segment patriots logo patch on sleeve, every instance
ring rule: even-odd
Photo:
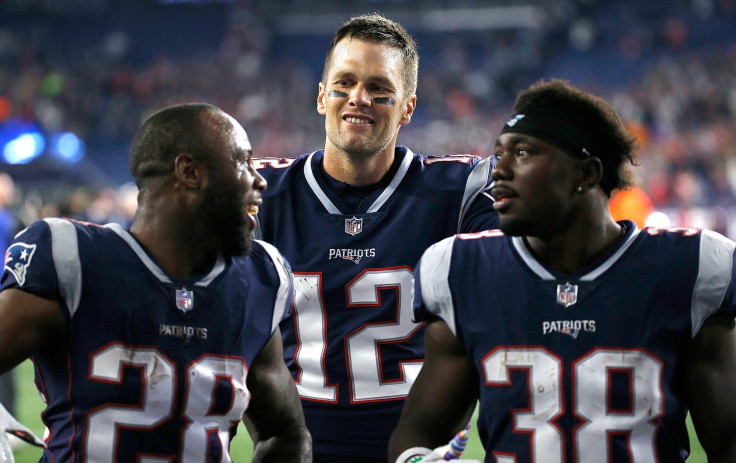
[[[36,244],[31,245],[23,243],[15,243],[9,247],[5,255],[5,259],[4,268],[12,274],[21,287],[25,283],[26,275],[36,249]]]

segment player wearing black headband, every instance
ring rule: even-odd
[[[736,457],[736,402],[731,398],[736,386],[736,367],[734,242],[710,230],[638,228],[631,221],[614,221],[607,206],[612,190],[629,187],[636,143],[607,102],[559,80],[537,83],[519,95],[514,108],[517,114],[505,125],[496,141],[493,194],[502,229],[461,235],[441,241],[426,251],[416,269],[415,316],[427,322],[425,364],[411,390],[390,445],[390,458],[400,462],[430,461],[421,456],[446,440],[462,422],[466,412],[480,398],[479,433],[486,452],[486,462],[684,462],[690,451],[685,417],[689,411],[709,461],[733,461]]]

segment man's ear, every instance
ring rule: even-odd
[[[325,94],[326,90],[325,85],[321,82],[319,82],[317,102],[317,110],[320,115],[326,115],[326,104],[325,100],[326,96]]]
[[[174,161],[174,172],[178,183],[182,184],[187,188],[197,190],[206,186],[206,182],[208,177],[206,168],[203,162],[194,158],[190,153],[179,153]]]
[[[600,184],[603,178],[603,167],[602,163],[598,157],[592,156],[582,161],[581,168],[581,180],[577,185],[578,191],[586,191]]]
[[[405,103],[404,113],[400,121],[400,125],[405,125],[409,124],[412,115],[416,106],[416,95],[412,95]]]

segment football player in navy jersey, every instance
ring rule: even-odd
[[[245,131],[231,116],[209,104],[191,103],[162,109],[144,122],[132,144],[130,167],[139,189],[139,206],[130,232],[114,224],[101,226],[57,218],[38,221],[17,235],[6,254],[0,298],[0,373],[31,357],[35,364],[37,386],[47,405],[42,416],[48,430],[43,462],[173,462],[230,462],[229,443],[242,418],[255,442],[253,461],[311,462],[311,444],[295,386],[284,363],[278,324],[290,309],[294,289],[288,264],[273,246],[250,238],[266,181],[253,169],[251,147]]]
[[[736,461],[736,367],[734,242],[710,230],[638,228],[630,221],[615,222],[607,207],[612,190],[630,187],[636,142],[607,102],[560,80],[537,83],[518,96],[514,108],[517,114],[504,126],[496,142],[493,192],[501,229],[447,238],[428,249],[420,261],[416,275],[416,316],[428,321],[425,365],[413,387],[389,448],[392,461],[434,461],[421,456],[452,434],[479,397],[478,429],[486,452],[485,462],[684,462],[690,451],[685,419],[689,410],[709,461]]]
[[[317,98],[317,111],[325,117],[325,148],[293,158],[254,160],[269,184],[259,216],[259,236],[276,246],[287,257],[295,274],[294,318],[281,323],[286,359],[297,384],[314,444],[314,460],[319,463],[385,462],[390,431],[395,427],[405,397],[423,362],[423,325],[412,320],[413,267],[428,245],[460,231],[477,231],[498,226],[491,198],[484,193],[490,182],[491,161],[469,155],[423,156],[396,144],[399,129],[410,122],[416,103],[418,54],[412,37],[398,24],[375,13],[353,18],[338,30],[328,51]]]

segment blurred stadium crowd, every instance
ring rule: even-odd
[[[642,146],[638,181],[653,210],[665,214],[672,225],[706,227],[736,237],[736,0],[569,0],[551,1],[333,0],[271,1],[95,0],[7,0],[0,4],[0,143],[4,127],[30,123],[45,136],[73,132],[81,141],[85,158],[71,162],[54,155],[48,143],[38,157],[25,164],[13,165],[0,161],[0,170],[12,175],[17,193],[10,205],[20,227],[47,215],[63,215],[96,222],[128,222],[135,205],[135,190],[127,170],[128,145],[141,120],[152,110],[183,101],[206,101],[222,107],[245,125],[258,156],[289,156],[319,148],[324,144],[323,120],[316,112],[317,85],[332,31],[353,14],[380,11],[404,24],[417,39],[421,56],[417,111],[410,125],[402,129],[398,141],[423,154],[468,153],[490,156],[494,138],[509,115],[516,91],[541,78],[561,77],[609,99],[637,135]]]

